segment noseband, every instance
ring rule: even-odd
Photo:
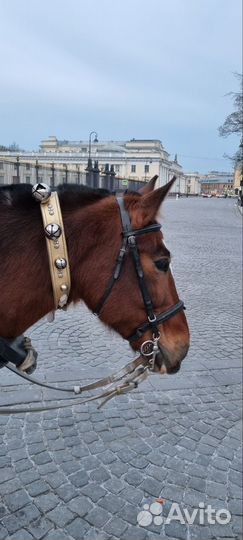
[[[120,251],[115,269],[111,279],[95,311],[95,315],[99,316],[115,284],[119,278],[124,264],[126,254],[130,251],[132,255],[140,289],[142,296],[147,317],[147,321],[141,326],[136,329],[134,333],[127,338],[131,344],[141,338],[147,330],[151,330],[153,339],[144,342],[141,347],[141,354],[146,357],[152,356],[151,363],[151,368],[154,369],[154,363],[159,347],[158,343],[160,335],[159,326],[177,314],[185,308],[184,304],[181,300],[176,304],[158,315],[155,314],[153,304],[147,285],[145,278],[138,248],[136,238],[143,235],[156,232],[161,229],[161,225],[156,223],[138,230],[133,230],[131,224],[130,218],[124,204],[124,197],[115,196],[119,207],[122,226],[123,243]]]

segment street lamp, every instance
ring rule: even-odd
[[[86,180],[87,184],[91,186],[93,182],[92,178],[93,174],[93,173],[91,154],[92,137],[94,134],[94,137],[93,142],[97,143],[98,141],[98,136],[96,131],[91,131],[89,135],[89,139],[88,156],[88,162],[86,170],[87,171]]]
[[[88,158],[90,162],[91,158],[91,149],[92,139],[92,135],[94,135],[95,136],[93,140],[94,143],[97,143],[98,141],[98,135],[96,131],[91,131],[89,135],[89,147]]]

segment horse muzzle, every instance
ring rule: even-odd
[[[190,345],[185,345],[177,348],[175,351],[171,352],[165,347],[158,343],[158,351],[155,358],[154,367],[154,371],[158,372],[161,374],[173,374],[177,373],[180,369],[182,360],[184,359],[187,354]]]

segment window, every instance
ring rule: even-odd
[[[131,172],[134,173],[136,172],[136,165],[131,165]]]
[[[0,175],[0,184],[3,184],[4,182],[4,175]]]
[[[30,165],[28,162],[26,165],[26,170],[30,170]]]
[[[144,168],[144,172],[147,173],[149,173],[149,165],[147,164],[145,164]]]
[[[26,183],[30,183],[30,179],[31,181],[30,176],[27,176],[25,177]]]
[[[113,167],[115,167],[115,170],[116,172],[120,172],[120,165],[117,164]]]
[[[0,162],[0,169],[3,170],[3,162]]]

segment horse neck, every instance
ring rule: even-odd
[[[30,214],[16,217],[14,221],[6,227],[6,238],[10,233],[11,239],[11,249],[6,245],[1,253],[3,263],[0,283],[2,294],[0,306],[0,334],[4,337],[14,337],[19,335],[55,308],[54,304],[46,243],[40,214],[37,209]],[[94,310],[106,283],[107,276],[102,269],[103,262],[111,259],[111,264],[115,264],[112,249],[115,235],[114,227],[111,236],[109,226],[109,208],[106,214],[106,201],[99,202],[82,208],[64,208],[63,213],[64,226],[68,248],[71,276],[71,291],[68,303],[84,300],[90,309]],[[99,281],[97,284],[97,265],[100,265]],[[114,244],[117,250],[117,238]]]
[[[107,204],[107,199],[96,204],[91,205],[71,215],[64,216],[65,228],[67,237],[71,276],[71,292],[69,301],[76,302],[82,299],[90,309],[94,311],[107,284],[107,281],[112,274],[113,268],[117,255],[119,244],[120,231],[116,225],[116,215],[112,206]]]

